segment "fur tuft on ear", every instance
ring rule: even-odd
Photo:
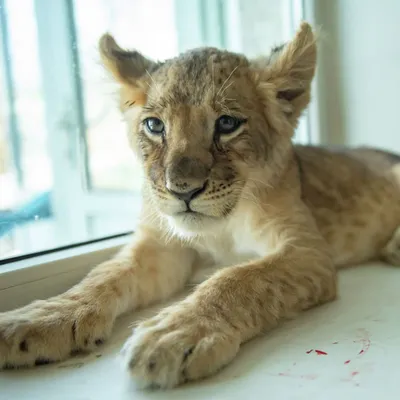
[[[157,67],[157,63],[150,60],[145,57],[140,53],[136,51],[128,51],[121,48],[110,34],[106,33],[99,39],[99,51],[103,64],[113,77],[121,86],[121,109],[124,110],[134,105],[143,105],[146,101],[145,84],[140,80],[143,78]]]
[[[252,62],[252,66],[256,71],[256,76],[261,88],[273,85],[276,98],[280,104],[283,111],[287,116],[292,126],[295,126],[301,113],[308,104],[310,100],[310,93],[311,83],[315,72],[317,55],[316,38],[309,23],[303,22],[296,34],[293,40],[284,45],[272,49],[271,54],[267,57],[257,59]]]
[[[110,34],[106,33],[100,38],[99,47],[100,54],[104,65],[117,81],[122,84],[136,84],[137,80],[147,73],[145,72],[151,70],[157,65],[137,51],[130,51],[124,50],[117,44],[115,40]]]

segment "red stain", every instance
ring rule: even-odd
[[[359,387],[360,385],[359,383],[355,382],[355,378],[361,373],[358,371],[354,371],[350,372],[347,378],[345,378],[339,379],[343,382],[347,382],[351,383],[356,386]],[[348,361],[350,361],[349,359]]]
[[[310,351],[306,351],[307,354],[309,354],[314,350],[312,349],[308,350]]]
[[[364,353],[365,352],[363,348],[362,350],[359,351],[361,352],[357,353],[360,355]]]
[[[314,351],[318,354],[316,355],[326,355],[329,354],[325,352],[320,350],[316,350]]]
[[[348,364],[352,361],[350,360],[348,360],[344,362],[344,364]]]

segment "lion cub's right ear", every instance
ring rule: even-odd
[[[276,101],[288,120],[293,126],[297,125],[299,117],[304,109],[308,104],[310,100],[311,90],[311,84],[316,68],[317,52],[316,37],[309,23],[303,22],[292,41],[282,46],[275,48],[270,56],[257,59],[252,63],[253,67],[257,72],[260,90],[263,96],[271,101]]]
[[[153,70],[157,64],[143,56],[142,54],[136,51],[128,51],[121,48],[110,34],[106,33],[99,39],[99,50],[102,61],[106,69],[110,72],[113,77],[120,85],[120,106],[123,111],[132,106],[137,105],[144,105],[146,102],[146,75],[149,75],[149,71]]]

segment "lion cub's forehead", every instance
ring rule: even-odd
[[[244,56],[212,48],[202,48],[183,53],[178,57],[167,61],[160,65],[158,69],[153,73],[154,80],[151,91],[154,101],[160,100],[178,104],[198,105],[208,101],[215,100],[215,97],[223,94],[217,92],[227,83],[227,79],[231,80],[238,79],[249,64],[247,59]]]

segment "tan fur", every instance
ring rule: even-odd
[[[187,280],[198,281],[203,270],[211,275],[184,300],[163,310],[155,317],[140,323],[122,350],[126,366],[138,385],[166,388],[210,375],[232,360],[242,343],[272,328],[280,321],[336,297],[336,268],[379,258],[400,265],[400,157],[373,149],[337,150],[292,145],[291,141],[299,116],[308,103],[316,59],[315,38],[309,25],[303,23],[294,40],[264,59],[250,61],[243,56],[210,48],[192,51],[164,63],[153,63],[136,52],[124,52],[108,34],[101,39],[100,48],[105,65],[121,86],[121,107],[127,121],[132,148],[141,160],[146,178],[143,189],[144,203],[139,227],[132,243],[113,259],[97,267],[80,283],[65,294],[0,315],[0,367],[31,365],[64,359],[73,351],[93,349],[109,337],[115,318],[122,313],[164,299],[183,288]],[[224,114],[247,119],[237,131],[227,136],[214,134],[215,120]],[[165,123],[165,135],[152,135],[144,128],[143,119],[156,116]],[[203,191],[189,203],[193,213],[184,213],[188,206],[171,193],[199,189]]]

